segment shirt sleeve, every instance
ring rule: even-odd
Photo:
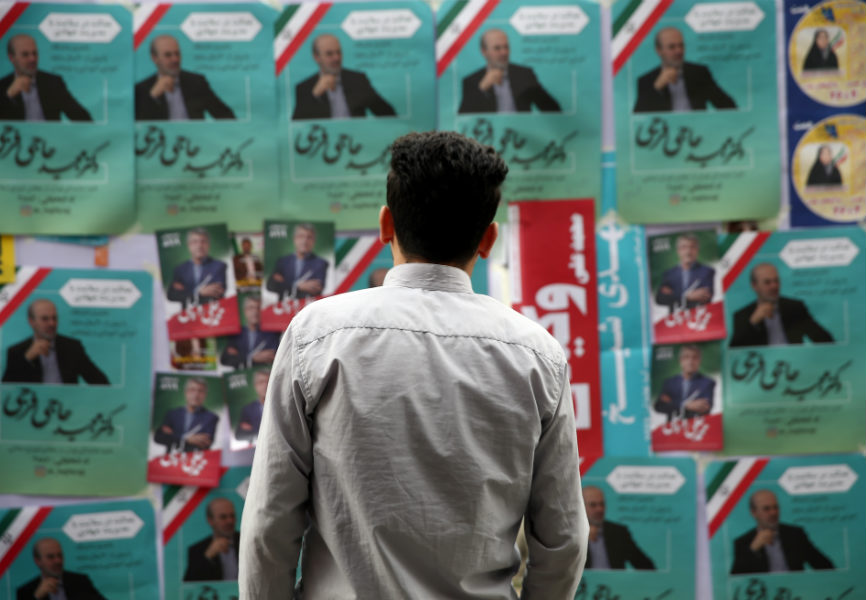
[[[581,490],[576,430],[567,370],[564,366],[560,381],[561,389],[555,410],[542,425],[542,431],[536,450],[529,504],[525,518],[525,531],[529,555],[522,591],[521,600],[572,600],[583,572],[587,553],[589,528]]]
[[[239,576],[240,597],[261,600],[286,599],[293,588],[304,528],[312,461],[311,421],[307,407],[308,394],[302,379],[297,343],[291,325],[284,335],[274,361],[264,406],[263,415],[240,529]]]

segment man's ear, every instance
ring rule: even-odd
[[[393,216],[387,205],[383,205],[380,210],[379,217],[379,238],[382,243],[386,245],[390,244],[394,237],[394,227]]]
[[[478,251],[479,256],[484,259],[488,258],[494,244],[498,237],[498,223],[492,222],[485,231],[479,244]]]

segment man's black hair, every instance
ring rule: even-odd
[[[493,220],[501,196],[500,187],[508,171],[506,164],[493,148],[453,132],[412,133],[399,138],[391,146],[391,167],[387,181],[387,204],[393,216],[395,233],[402,251],[409,258],[419,258],[429,262],[462,265],[472,259],[487,228]]]

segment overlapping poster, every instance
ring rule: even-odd
[[[603,429],[601,411],[597,288],[594,213],[594,204],[591,199],[551,201],[519,202],[509,204],[509,248],[512,279],[512,307],[549,331],[560,343],[567,357],[579,448],[582,457],[597,457],[603,455]]]
[[[235,334],[241,330],[231,249],[226,225],[209,225],[158,231],[156,237],[157,241],[166,312],[168,335],[170,341]]]
[[[645,598],[673,600],[693,600],[697,597],[695,587],[696,490],[694,462],[688,458],[624,458],[605,457],[595,461],[590,460],[580,466],[583,496],[590,527],[586,566],[574,600],[584,600],[624,598]]]
[[[186,600],[191,598],[228,599],[238,597],[238,552],[240,520],[249,483],[250,467],[245,467],[221,468],[221,475],[214,487],[191,486],[163,486],[163,502],[162,541],[165,560],[164,581],[164,596],[166,600]]]
[[[105,271],[20,267],[14,283],[0,287],[0,402],[0,493],[47,495],[128,495],[138,493],[145,485],[146,460],[141,451],[146,442],[150,383],[153,281],[147,273],[130,271]]]
[[[768,0],[697,2],[690,0],[645,0],[617,4],[614,11],[612,51],[616,124],[618,209],[626,221],[650,223],[766,218],[778,212],[780,193],[779,127],[777,105],[775,4]]]
[[[684,450],[700,451],[721,450],[723,445],[722,400],[721,379],[722,345],[718,342],[694,342],[672,345],[657,345],[653,347],[651,394],[651,430],[653,451]]]
[[[705,474],[714,599],[766,598],[799,598],[805,600],[860,598],[866,596],[866,532],[863,507],[866,502],[866,462],[862,455],[829,455],[812,457],[752,458],[710,463]]]
[[[261,231],[256,232],[232,233],[232,239],[234,254],[232,259],[238,292],[260,292],[263,274],[264,236]]]
[[[769,233],[741,233],[727,250],[720,264],[727,266],[722,276],[729,334],[723,366],[726,454],[775,454],[811,452],[847,452],[862,447],[866,419],[866,401],[860,392],[866,385],[866,373],[862,368],[866,346],[866,297],[864,245],[866,234],[859,228],[826,228]]]
[[[258,290],[254,292],[239,294],[238,300],[241,310],[241,332],[234,335],[218,338],[217,345],[219,352],[219,362],[222,370],[231,369],[243,369],[255,367],[268,366],[273,362],[280,341],[281,333],[276,331],[266,331],[262,329],[261,315],[262,299]]]
[[[3,227],[7,233],[98,234],[122,232],[134,222],[135,211],[132,121],[131,54],[132,19],[128,10],[123,6],[28,3],[22,2],[0,4],[0,40],[6,59],[0,67],[0,208],[3,212]]]
[[[135,127],[136,185],[139,222],[144,231],[193,225],[204,222],[229,222],[236,231],[258,230],[264,214],[279,214],[276,125],[276,95],[272,55],[274,10],[262,4],[167,4],[145,3],[136,7],[134,35],[135,62]]]
[[[650,236],[648,240],[648,249],[651,287],[651,301],[650,305],[654,342],[660,344],[701,341],[725,338],[725,326],[721,282],[717,268],[719,257],[715,230],[702,230]]]
[[[789,184],[792,227],[854,223],[866,217],[866,3],[854,0],[833,0],[825,2],[811,0],[807,2],[786,2],[784,12],[786,39],[785,57],[788,106],[788,150],[790,158],[790,175]]]
[[[261,366],[242,370],[223,375],[226,401],[228,411],[231,434],[229,447],[233,451],[244,450],[255,446],[261,423],[266,393],[270,377],[270,366]]]
[[[159,596],[154,515],[153,506],[146,500],[108,502],[65,505],[31,505],[0,511],[0,534],[4,542],[0,550],[0,586],[4,598],[39,599],[57,598],[98,600],[108,598],[115,600],[134,600],[138,598],[155,598]]]
[[[170,350],[170,363],[172,368],[179,371],[213,371],[217,369],[217,338],[198,338],[194,337],[169,342]]]
[[[448,0],[439,7],[436,46],[436,72],[439,78],[439,129],[453,129],[496,148],[511,168],[502,190],[505,201],[600,196],[601,180],[601,81],[599,8],[596,3],[574,0],[537,0],[502,3],[492,0],[466,2]]]
[[[389,145],[394,139],[412,131],[428,131],[436,128],[432,14],[427,3],[405,2],[358,2],[338,4],[306,2],[287,6],[277,20],[273,44],[280,100],[281,190],[284,210],[292,217],[335,222],[338,229],[375,229],[379,209],[383,203],[385,179],[389,166]]]
[[[224,412],[225,397],[221,378],[192,375],[156,373],[153,396],[153,406],[148,447],[148,459],[147,480],[152,482],[188,485],[215,486],[219,480],[222,449],[223,444],[222,429],[219,424]]]

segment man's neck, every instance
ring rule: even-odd
[[[248,326],[247,324],[247,329],[252,332],[256,332],[260,329],[259,328],[258,324],[249,324]]]
[[[201,265],[206,261],[208,257],[206,255],[205,257],[197,258],[192,258],[192,261],[194,264]]]
[[[305,260],[306,259],[313,253],[311,252],[302,253],[300,252],[296,252],[296,257],[301,260]]]
[[[693,373],[682,373],[682,377],[687,380],[690,380],[695,376],[696,372],[691,372]]]
[[[187,411],[190,413],[195,413],[201,407],[196,407],[186,406]]]
[[[688,263],[680,263],[681,268],[684,270],[690,270],[695,267],[696,262],[690,262]]]

